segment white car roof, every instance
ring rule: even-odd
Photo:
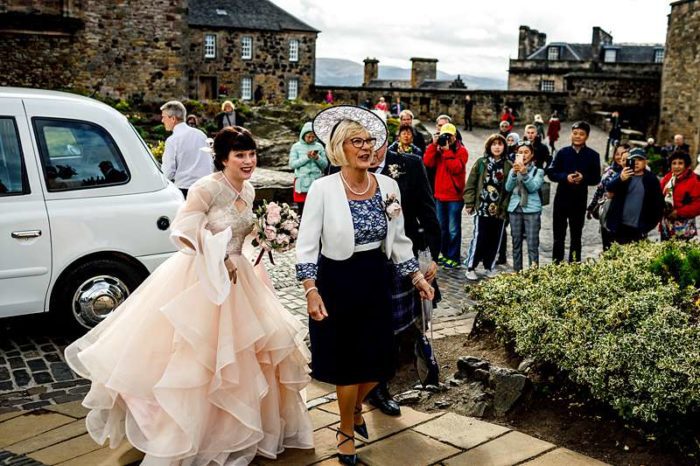
[[[0,98],[36,99],[37,100],[43,99],[52,100],[58,100],[66,102],[74,102],[83,105],[89,105],[100,109],[109,111],[123,118],[126,117],[115,109],[97,100],[80,95],[64,92],[40,89],[12,87],[4,87],[0,86]]]

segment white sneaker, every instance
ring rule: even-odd
[[[478,280],[478,276],[476,274],[474,270],[468,270],[466,273],[466,278],[469,280],[474,281]]]
[[[486,271],[486,277],[489,278],[493,278],[497,276],[498,274],[497,270],[493,269]]]

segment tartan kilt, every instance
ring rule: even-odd
[[[395,271],[392,275],[392,287],[391,292],[393,325],[394,335],[404,330],[414,323],[417,319],[421,309],[420,296],[417,290],[412,284],[411,276],[403,277]]]

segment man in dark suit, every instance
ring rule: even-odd
[[[437,284],[433,280],[437,271],[437,259],[439,255],[441,234],[432,193],[422,159],[416,155],[402,154],[380,150],[377,154],[374,171],[395,179],[399,186],[406,234],[413,243],[413,250],[416,257],[420,250],[428,248],[433,261],[425,278],[434,285],[436,291],[435,304],[440,300]],[[410,281],[396,277],[392,293],[392,308],[397,347],[397,365],[400,360],[399,355],[412,351],[418,332],[414,324],[422,309],[420,300],[414,290]],[[384,413],[390,415],[400,415],[400,407],[393,399],[388,390],[387,381],[381,381],[373,391],[368,395],[367,400]]]

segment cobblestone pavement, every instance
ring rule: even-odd
[[[57,336],[43,315],[0,320],[0,413],[16,409],[29,410],[79,399],[87,392],[86,382],[75,375],[65,363],[62,352],[71,339],[63,335]],[[470,310],[471,303],[465,292],[465,286],[471,286],[464,277],[465,269],[461,267],[453,270],[440,269],[439,277],[443,300],[434,313],[434,338],[440,338],[447,335],[467,333],[471,327],[473,314]],[[293,314],[303,321],[307,319],[302,287],[295,281],[294,252],[274,256],[276,265],[270,265],[266,256],[265,263],[281,301]],[[597,223],[589,221],[585,225],[583,237],[583,258],[597,257],[602,248]],[[541,265],[551,262],[551,205],[544,208],[540,247]],[[468,169],[483,151],[483,142],[492,131],[478,129],[472,132],[463,132],[464,140],[470,153]],[[462,258],[466,258],[466,253],[473,229],[473,218],[463,214],[463,229]],[[603,154],[607,135],[594,127],[588,144]],[[511,256],[507,265],[498,267],[499,271],[511,271]],[[562,142],[568,141],[570,132],[566,128],[562,133]],[[477,269],[477,274],[483,273],[482,269]],[[508,252],[513,251],[509,243]]]

